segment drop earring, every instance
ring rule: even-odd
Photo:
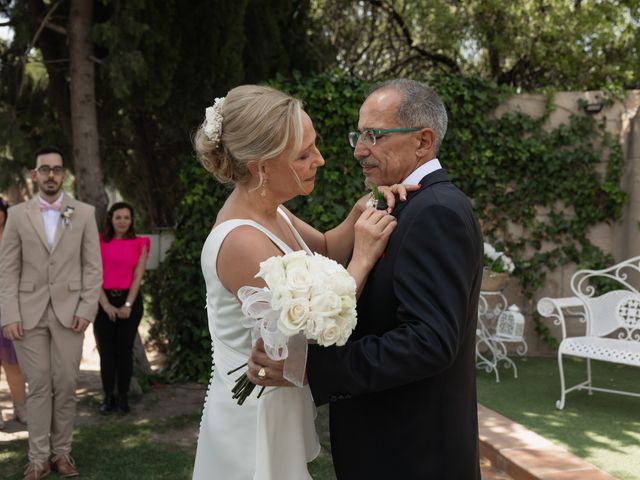
[[[266,190],[267,178],[266,174],[265,174],[263,179],[261,189],[260,196],[263,198],[265,198],[267,193]]]

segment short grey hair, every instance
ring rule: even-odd
[[[410,128],[417,127],[432,129],[436,135],[435,153],[437,153],[446,134],[448,121],[446,108],[435,91],[425,83],[409,79],[399,78],[375,83],[368,91],[367,97],[377,90],[388,89],[393,89],[401,94],[401,99],[396,112],[396,117],[402,126]]]

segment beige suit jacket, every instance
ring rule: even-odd
[[[53,246],[49,248],[37,197],[12,207],[8,216],[0,249],[0,321],[2,326],[21,321],[24,329],[34,328],[40,320],[50,300],[57,318],[66,327],[72,327],[74,315],[93,322],[97,313],[102,277],[102,270],[99,241],[93,206],[75,200],[65,193],[61,213],[70,206],[73,210],[67,225],[62,214],[57,226]]]

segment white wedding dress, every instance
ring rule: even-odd
[[[252,347],[250,330],[241,324],[243,316],[238,299],[222,285],[216,271],[217,258],[222,241],[235,227],[249,225],[263,232],[284,254],[292,251],[287,245],[267,229],[253,221],[239,219],[223,222],[211,230],[202,250],[201,263],[207,289],[207,312],[213,352],[213,371],[205,402],[200,428],[193,476],[193,480],[300,480],[311,479],[306,464],[319,454],[320,446],[314,423],[316,412],[308,385],[303,388],[292,387],[267,388],[260,399],[256,398],[260,388],[256,388],[242,406],[238,406],[231,393],[236,378],[247,370],[242,369],[229,376],[228,372],[247,362]],[[285,218],[299,244],[310,254],[309,249],[284,213],[279,208],[279,212]]]

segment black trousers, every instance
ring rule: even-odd
[[[114,392],[116,380],[119,394],[128,394],[133,368],[133,346],[135,338],[143,313],[142,294],[139,292],[133,304],[129,318],[125,319],[116,317],[116,321],[111,321],[100,305],[94,325],[94,333],[100,358],[101,378],[104,392],[110,394]],[[129,290],[105,290],[107,297],[112,305],[119,308],[125,303]]]

